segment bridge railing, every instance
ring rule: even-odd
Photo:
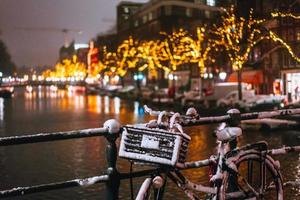
[[[0,138],[0,146],[6,146],[26,144],[35,143],[48,142],[62,140],[83,138],[90,137],[104,136],[108,142],[106,147],[106,151],[107,169],[104,175],[89,177],[81,179],[76,179],[39,185],[12,188],[12,189],[0,191],[0,198],[6,197],[19,196],[35,193],[66,188],[81,186],[87,186],[99,183],[106,183],[106,199],[118,199],[118,194],[120,182],[121,179],[130,178],[130,174],[121,174],[117,171],[116,167],[117,153],[116,141],[122,128],[116,120],[109,120],[104,123],[104,127],[102,128],[85,129],[76,131],[70,131],[50,133],[43,133],[32,135],[24,135],[20,136],[4,137]]]

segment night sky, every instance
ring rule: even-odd
[[[115,25],[116,17],[116,6],[121,0],[0,0],[0,29],[1,33],[0,38],[6,44],[14,62],[19,66],[25,65],[29,66],[44,65],[53,65],[57,61],[59,48],[63,45],[64,40],[63,33],[55,29],[77,29],[82,30],[82,35],[71,31],[69,34],[69,39],[75,39],[76,43],[86,43],[93,38],[99,33],[104,33]],[[148,0],[141,0],[137,2],[145,2]],[[26,30],[22,28],[27,28]]]

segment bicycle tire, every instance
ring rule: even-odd
[[[262,155],[261,151],[251,150],[247,151],[242,152],[238,155],[238,159],[234,163],[237,167],[239,176],[244,173],[245,169],[242,169],[242,165],[247,162],[247,167],[249,167],[247,170],[248,177],[246,178],[249,179],[250,178],[249,173],[251,167],[253,171],[253,162],[256,162],[260,164],[265,164],[265,170],[268,170],[270,176],[275,186],[275,194],[272,194],[266,198],[263,197],[265,196],[264,192],[268,192],[270,190],[264,191],[266,184],[264,182],[262,187],[258,188],[251,182],[253,185],[249,184],[250,180],[246,180],[248,185],[254,189],[260,189],[260,191],[255,191],[259,193],[259,199],[272,199],[283,200],[283,185],[281,173],[275,163],[274,159],[268,155]],[[239,177],[228,171],[225,171],[224,173],[222,186],[221,187],[220,193],[221,200],[230,199],[244,199],[251,198],[251,193],[247,194],[243,191],[243,187],[237,182]],[[235,189],[242,190],[240,191],[232,191],[232,186],[231,189],[229,185],[235,177],[237,184]],[[232,196],[233,192],[245,193],[246,197],[239,198]],[[259,178],[258,182],[262,183],[262,175],[254,177],[258,180]],[[266,176],[265,179],[266,182]],[[250,167],[249,165],[250,162]],[[253,172],[251,175],[252,176]]]

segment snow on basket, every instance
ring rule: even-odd
[[[185,161],[186,156],[190,139],[190,137],[183,133],[176,133],[167,131],[162,129],[154,128],[149,128],[142,126],[138,126],[126,125],[123,129],[119,152],[119,156],[131,160],[155,164],[159,164],[172,166],[176,166],[180,167]]]

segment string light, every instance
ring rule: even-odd
[[[294,52],[293,52],[291,47],[285,42],[274,33],[275,32],[269,31],[270,37],[273,41],[278,42],[284,46],[288,51],[289,53],[292,57],[294,59],[298,62],[300,62],[300,58],[296,56]]]
[[[270,14],[272,15],[271,16],[275,18],[276,17],[289,17],[294,19],[298,19],[296,20],[300,19],[300,16],[297,16],[291,13],[286,13],[278,12],[274,12]]]

